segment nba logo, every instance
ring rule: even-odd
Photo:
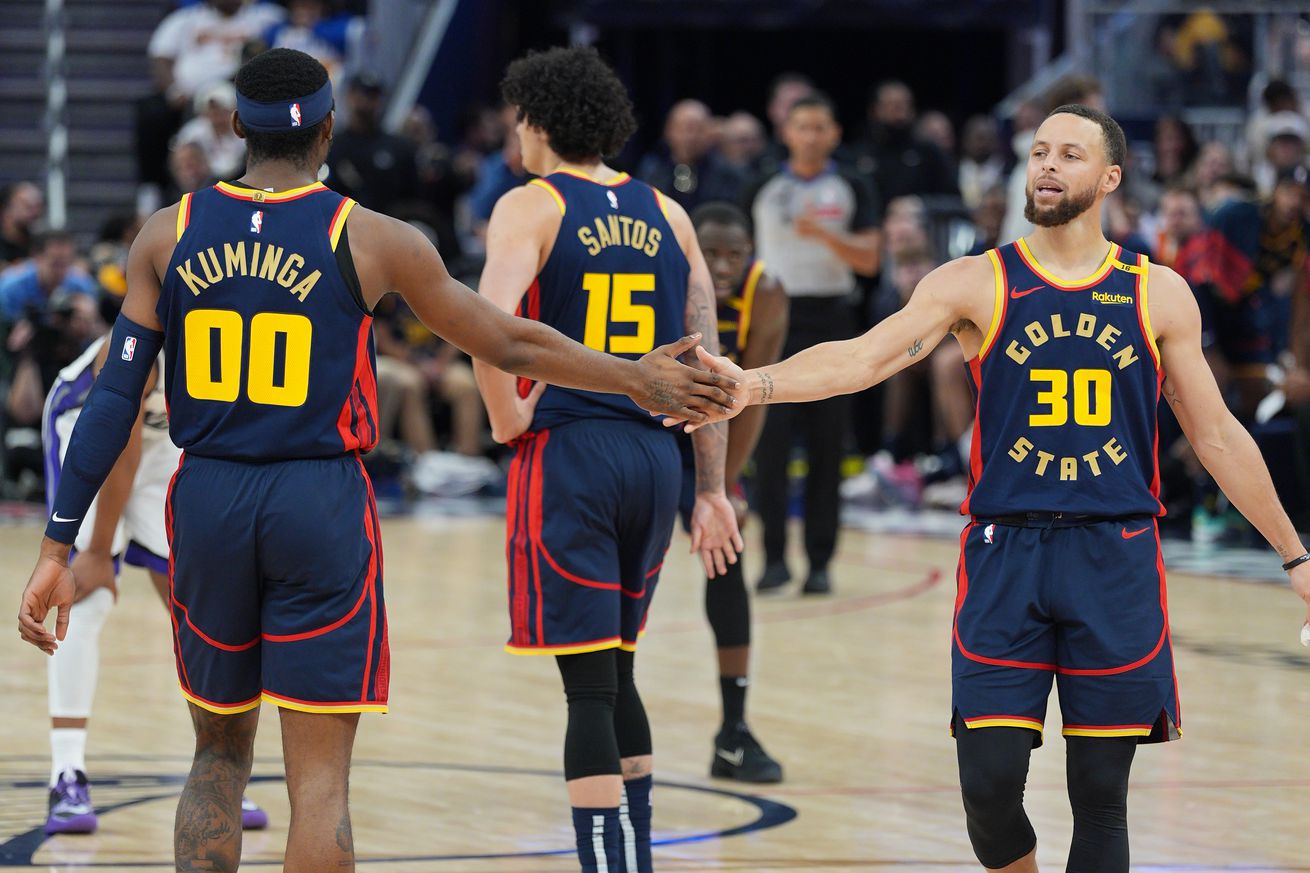
[[[130,362],[133,360],[137,342],[137,338],[128,335],[125,339],[121,354],[122,360]]]
[[[617,210],[618,208],[618,203],[616,195],[613,191],[607,191],[608,200],[611,208]]]
[[[292,103],[289,109],[291,121],[291,125],[294,129],[300,127],[302,119],[299,103]]]
[[[992,544],[994,541],[995,523],[986,525],[984,532],[985,543]]]
[[[262,210],[257,210],[252,213],[250,223],[250,231],[255,234],[261,233],[264,214]]]

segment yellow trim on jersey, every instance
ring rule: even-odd
[[[548,193],[554,200],[560,211],[562,216],[566,213],[566,203],[562,196],[556,188],[547,181],[540,178],[529,180],[528,184],[537,186]]]
[[[746,347],[753,309],[754,298],[758,283],[763,275],[765,268],[764,262],[757,260],[753,264],[748,273],[741,298],[740,310],[741,314],[738,327],[737,350],[739,355]]]
[[[321,182],[286,190],[270,192],[259,189],[252,189],[220,181],[215,185],[225,193],[241,199],[257,202],[277,202],[301,196],[312,191],[326,188]]]
[[[986,253],[992,265],[994,274],[994,301],[993,314],[976,359],[980,361],[984,358],[994,343],[998,333],[1005,308],[1006,292],[1004,280],[1004,270],[997,249],[991,249]]]
[[[353,199],[346,198],[329,230],[330,240],[332,250],[336,251],[349,214],[357,204]]]
[[[1010,718],[985,718],[964,721],[966,726],[970,730],[975,729],[997,727],[1014,727],[1034,730],[1040,735],[1044,735],[1044,726],[1040,723],[1026,719]]]
[[[364,712],[385,713],[389,710],[387,704],[371,703],[362,703],[335,705],[316,705],[291,701],[266,691],[261,694],[262,699],[280,708],[309,713],[329,714],[338,713],[360,713]]]
[[[591,644],[572,646],[563,645],[559,646],[515,646],[507,643],[503,648],[508,653],[516,655],[530,655],[528,656],[581,654],[617,648],[621,648],[624,644],[619,636]],[[628,651],[635,651],[635,647]]]
[[[186,193],[182,197],[179,203],[176,224],[176,240],[180,241],[189,223],[192,195],[191,193]]]
[[[234,715],[250,711],[260,706],[260,699],[257,698],[250,702],[228,706],[213,704],[202,700],[187,692],[179,683],[179,689],[183,697],[193,704],[207,711],[221,715]]]
[[[1147,727],[1145,728],[1067,728],[1062,730],[1062,736],[1091,737],[1128,737],[1149,736],[1153,728]]]
[[[555,171],[556,172],[582,179],[601,185],[609,187],[617,186],[629,181],[630,177],[626,172],[620,172],[613,178],[607,181],[601,181],[584,172],[570,168],[562,168]]]
[[[1092,274],[1084,278],[1076,280],[1066,280],[1056,276],[1044,268],[1033,255],[1027,244],[1025,239],[1021,237],[1015,242],[1029,265],[1037,274],[1049,284],[1057,288],[1074,288],[1089,285],[1099,281],[1113,268],[1120,247],[1115,244],[1111,243],[1104,259]]]
[[[662,193],[657,189],[652,188],[657,204],[665,218],[669,221],[669,211],[667,205],[666,199]]]
[[[1163,368],[1159,350],[1151,323],[1149,313],[1148,283],[1149,277],[1149,259],[1143,254],[1138,283],[1138,304],[1147,341],[1154,355],[1157,369]]]

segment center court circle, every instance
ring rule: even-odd
[[[666,790],[685,791],[739,801],[754,810],[754,819],[738,826],[654,839],[653,846],[668,846],[722,839],[779,827],[798,817],[795,808],[777,801],[735,791],[656,779],[656,785]],[[0,868],[60,866],[67,869],[106,869],[140,867],[173,868],[173,860],[119,858],[113,861],[46,859],[37,863],[35,856],[47,841],[40,824],[30,830],[5,839],[0,845]],[[96,809],[102,817],[118,810],[176,796],[186,780],[181,774],[134,774],[96,780],[96,786],[133,790],[134,795]],[[374,769],[560,778],[558,771],[484,765],[356,760],[351,772]],[[515,852],[382,855],[358,855],[356,864],[374,864],[459,861],[565,856],[574,854],[576,849],[571,846],[555,849]],[[0,791],[41,790],[43,780],[10,780],[0,781]],[[104,757],[104,761],[175,763],[180,758],[121,755]],[[282,859],[244,859],[241,866],[280,866]],[[284,782],[282,775],[252,775],[251,784]],[[278,764],[276,759],[257,759],[256,764]],[[9,759],[15,763],[39,763],[34,759]]]

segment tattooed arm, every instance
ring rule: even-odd
[[[750,404],[812,401],[863,390],[884,380],[931,352],[948,334],[957,333],[967,358],[975,355],[986,325],[990,324],[993,315],[995,279],[987,257],[963,257],[939,267],[921,281],[905,307],[856,339],[815,345],[778,364],[741,372],[720,357],[712,363],[715,371],[742,380]],[[734,408],[733,415],[744,407],[739,402]],[[983,325],[982,331],[971,329],[976,325]]]
[[[696,502],[691,519],[692,551],[699,551],[707,574],[711,578],[725,572],[727,564],[736,562],[736,556],[743,547],[734,510],[725,492],[728,423],[720,422],[697,429],[691,436],[695,457]],[[685,312],[686,333],[702,335],[701,347],[713,356],[718,354],[717,308],[711,276],[696,238],[694,228],[685,210],[675,202],[666,199],[669,221],[690,264]]]
[[[1307,552],[1281,504],[1268,470],[1253,438],[1226,406],[1202,352],[1200,315],[1196,302],[1185,281],[1170,268],[1150,264],[1148,314],[1155,332],[1166,377],[1162,392],[1198,457],[1231,501],[1259,531],[1285,562]],[[1310,564],[1303,564],[1292,571],[1292,581],[1298,595],[1310,602]]]

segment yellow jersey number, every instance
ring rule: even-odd
[[[645,354],[653,350],[655,335],[655,310],[653,305],[633,302],[633,293],[655,292],[655,275],[650,273],[586,273],[583,277],[583,288],[588,294],[584,336],[584,345],[601,352]],[[634,332],[614,336],[610,335],[611,325],[635,325]]]
[[[295,408],[304,404],[308,394],[312,322],[302,314],[260,313],[250,318],[245,394],[252,403]],[[197,309],[188,313],[184,320],[186,380],[188,392],[194,399],[233,402],[239,397],[246,324],[240,313],[231,310]],[[284,338],[281,383],[275,381],[279,334]],[[218,364],[216,373],[214,366],[215,356]]]
[[[1110,424],[1112,379],[1110,371],[1103,369],[1078,369],[1072,373],[1073,393],[1073,418],[1075,423],[1082,426],[1102,426]],[[1029,380],[1036,383],[1045,383],[1046,389],[1037,391],[1037,401],[1046,407],[1046,411],[1029,414],[1029,424],[1033,427],[1052,427],[1067,424],[1069,417],[1069,404],[1068,400],[1070,376],[1065,370],[1045,369],[1032,369]]]

